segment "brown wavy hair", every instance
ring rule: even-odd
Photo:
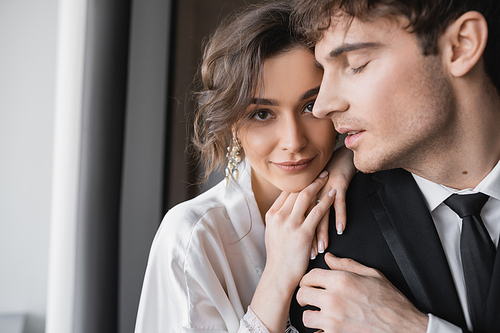
[[[489,34],[487,46],[483,55],[484,59],[486,72],[498,91],[500,91],[500,67],[498,59],[500,55],[500,0],[293,0],[294,11],[291,20],[297,25],[297,29],[306,35],[309,44],[313,45],[321,38],[323,33],[331,25],[331,18],[338,14],[353,18],[357,18],[364,22],[383,17],[396,19],[402,16],[408,20],[408,24],[405,28],[409,31],[416,34],[424,55],[436,55],[439,51],[437,42],[439,37],[451,23],[468,11],[478,11],[484,16],[488,24]]]
[[[305,47],[304,38],[290,23],[292,8],[289,1],[277,2],[272,1],[257,5],[251,5],[227,18],[209,37],[205,43],[202,61],[199,72],[199,88],[195,95],[197,103],[193,120],[194,128],[192,141],[205,168],[205,178],[213,171],[220,168],[226,164],[226,150],[230,144],[233,133],[244,121],[249,111],[249,107],[259,92],[257,87],[262,87],[263,66],[266,59],[282,54],[296,47]]]

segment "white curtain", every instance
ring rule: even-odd
[[[59,8],[59,33],[57,63],[56,96],[53,175],[53,182],[51,228],[49,255],[49,270],[47,302],[46,333],[52,333],[73,332],[73,307],[75,302],[76,235],[78,216],[78,194],[80,159],[84,61],[87,0],[61,0]]]
[[[125,121],[130,17],[130,0],[61,0],[59,10],[59,37],[58,46],[53,181],[48,293],[46,333],[117,332],[118,322],[119,221],[121,193],[124,125]]]

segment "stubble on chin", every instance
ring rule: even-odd
[[[354,151],[354,157],[353,159],[356,169],[363,173],[373,173],[379,171],[395,168],[391,166],[391,159],[387,158],[387,156],[383,156],[380,152],[373,152],[369,154],[360,152],[358,151]]]

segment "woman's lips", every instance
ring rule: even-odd
[[[314,158],[309,158],[311,159],[304,159],[296,161],[277,162],[273,162],[274,165],[280,169],[287,172],[298,172],[303,170],[307,168],[312,162]]]

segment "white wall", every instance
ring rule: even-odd
[[[38,333],[44,331],[46,306],[51,186],[52,151],[53,141],[56,50],[58,0],[0,0],[0,314],[22,312],[28,315],[25,333]]]

